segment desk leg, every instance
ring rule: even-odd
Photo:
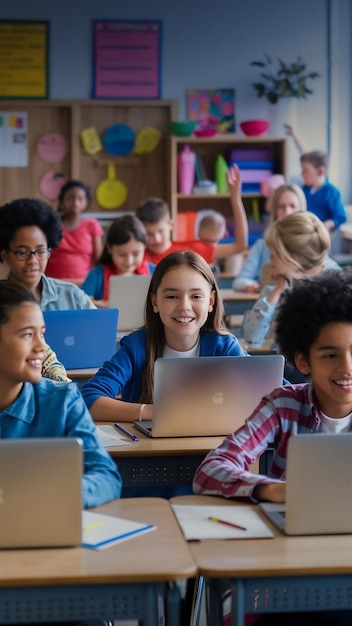
[[[207,609],[207,623],[213,626],[223,626],[223,608],[222,597],[224,592],[224,588],[223,580],[219,579],[206,579],[206,587]]]
[[[226,593],[230,590],[231,596],[231,626],[244,626],[245,612],[245,586],[241,580],[211,579],[206,579],[207,591],[207,603],[208,623],[214,626],[224,626],[224,598]]]
[[[176,583],[171,583],[166,585],[166,591],[165,595],[166,599],[166,622],[167,626],[181,626],[181,596],[179,588]]]

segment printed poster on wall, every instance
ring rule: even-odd
[[[161,61],[161,22],[157,20],[144,21],[128,20],[93,20],[93,98],[134,99],[149,99],[161,97],[161,73],[160,69]]]
[[[201,128],[213,127],[217,128],[218,132],[235,132],[236,125],[235,122],[235,90],[231,88],[223,89],[190,89],[186,91],[186,102],[187,118],[191,120],[196,121]]]
[[[9,113],[0,111],[0,167],[28,167],[28,116],[26,112],[13,112]]]
[[[49,26],[48,22],[16,21],[0,21],[0,98],[30,98],[43,99],[49,97],[48,64],[48,36]]]

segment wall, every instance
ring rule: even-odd
[[[291,63],[300,53],[310,70],[318,71],[322,76],[311,84],[315,93],[306,101],[297,102],[295,117],[298,131],[312,148],[331,149],[330,179],[341,188],[346,203],[351,203],[352,197],[349,169],[351,158],[351,133],[349,109],[351,98],[350,58],[351,24],[351,11],[350,0],[297,0],[293,3],[280,0],[247,0],[243,3],[236,0],[179,0],[173,3],[162,0],[132,0],[125,2],[106,0],[63,0],[55,4],[44,0],[13,0],[0,8],[0,19],[50,19],[50,65],[51,99],[89,98],[91,94],[92,55],[91,46],[91,20],[95,18],[148,19],[161,19],[163,23],[162,80],[162,98],[177,98],[180,102],[180,117],[185,117],[185,89],[192,87],[234,87],[236,91],[237,120],[268,117],[267,101],[257,98],[251,84],[258,77],[258,71],[249,65],[252,60],[261,59],[264,51]],[[298,154],[297,160],[290,158],[290,176],[299,176]],[[332,99],[328,99],[331,72]]]

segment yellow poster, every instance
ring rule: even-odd
[[[48,34],[49,26],[48,22],[34,22],[0,21],[0,98],[49,98],[48,74]]]

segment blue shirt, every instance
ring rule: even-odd
[[[333,220],[336,228],[347,220],[346,214],[339,190],[329,182],[325,182],[325,184],[315,190],[308,186],[304,185],[302,188],[306,197],[308,210],[312,212],[324,222],[328,220]]]
[[[142,392],[142,375],[145,364],[147,347],[147,330],[143,328],[123,337],[120,343],[120,348],[110,360],[105,362],[102,368],[83,386],[82,394],[89,409],[99,397],[108,397],[113,398],[120,394],[123,400],[129,402],[138,402]],[[232,334],[222,335],[215,332],[205,332],[200,332],[200,357],[207,356],[249,356],[246,351],[242,349],[236,337]]]
[[[0,414],[0,439],[13,438],[76,437],[83,439],[84,461],[82,488],[83,507],[94,507],[119,497],[121,493],[121,479],[116,465],[97,439],[96,428],[90,414],[85,405],[81,395],[74,383],[59,383],[43,378],[39,382],[34,384],[26,382],[16,400]]]
[[[94,309],[96,308],[89,296],[85,293],[77,286],[72,283],[48,277],[44,275],[42,277],[42,286],[41,307],[43,311],[50,310],[62,310],[85,309]]]

